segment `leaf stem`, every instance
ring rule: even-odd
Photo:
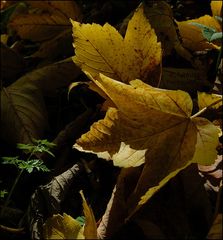
[[[207,107],[206,107],[202,109],[201,110],[190,117],[192,119],[199,116],[200,115],[207,110]]]
[[[12,187],[11,188],[9,193],[3,206],[2,205],[1,213],[0,215],[3,216],[5,209],[8,205],[12,194],[22,174],[24,170],[25,169],[21,169],[14,182]]]
[[[25,169],[21,169],[19,172],[19,173],[16,178],[13,184],[7,197],[5,203],[4,201],[4,206],[3,204],[0,214],[1,218],[2,217],[4,213],[6,208],[8,205],[13,192],[14,192],[15,187],[16,187],[19,180],[21,176]],[[30,160],[34,153],[34,149],[30,154],[27,160],[28,161]]]

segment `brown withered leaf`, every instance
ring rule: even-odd
[[[29,10],[26,14],[20,14],[12,17],[9,22],[8,27],[13,30],[23,39],[28,39],[34,41],[43,41],[51,39],[55,37],[60,33],[70,28],[71,26],[69,19],[71,17],[76,20],[81,21],[82,17],[81,12],[78,6],[75,1],[27,1],[31,8]],[[40,11],[34,11],[38,9]]]
[[[6,88],[3,88],[1,94],[1,137],[7,142],[15,144],[19,142],[24,143],[31,143],[33,138],[39,139],[43,137],[44,129],[45,131],[48,123],[47,119],[47,115],[42,95],[39,89],[34,85],[28,83],[21,88],[12,87],[12,85]]]
[[[71,82],[75,80],[75,79],[80,73],[80,71],[78,67],[74,65],[74,64],[71,58],[67,58],[67,59],[57,62],[53,64],[42,67],[26,74],[17,80],[12,86],[17,88],[21,88],[28,82],[29,82],[34,85],[38,88],[41,89],[42,93],[47,96],[56,94],[57,90],[63,87],[68,87]]]
[[[24,15],[20,15],[12,19],[9,23],[8,27],[13,30],[23,39],[28,39],[34,41],[43,41],[48,40],[54,37],[66,29],[70,28],[70,25],[69,20],[62,15],[57,14],[43,13],[41,14],[29,13]]]
[[[16,80],[23,71],[24,65],[25,67],[24,61],[21,55],[20,55],[10,48],[2,43],[1,43],[0,47],[1,59],[1,79],[6,82],[11,83]]]
[[[67,18],[69,19],[70,18],[74,19],[78,21],[81,21],[82,17],[82,14],[80,9],[78,5],[75,1],[69,1],[65,0],[61,1],[60,0],[56,1],[52,0],[43,0],[41,1],[26,1],[28,4],[34,8],[37,8],[45,10],[50,12],[51,13],[55,13],[63,15]]]
[[[42,58],[46,61],[51,62],[60,57],[60,58],[66,56],[71,56],[73,52],[72,44],[72,40],[71,29],[66,29],[55,37],[54,38],[47,41],[43,42],[38,50],[38,51],[33,54],[32,53],[32,57]]]

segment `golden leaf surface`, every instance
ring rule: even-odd
[[[95,82],[106,94],[113,102],[117,108],[109,108],[104,119],[93,124],[89,132],[83,135],[77,141],[74,147],[82,151],[97,153],[98,156],[109,160],[113,159],[114,165],[122,167],[135,167],[147,162],[151,162],[153,158],[157,158],[162,152],[165,157],[168,148],[168,160],[172,161],[173,167],[172,171],[177,164],[181,167],[185,163],[192,159],[195,151],[195,147],[197,140],[197,127],[194,120],[190,118],[192,107],[192,102],[190,97],[186,92],[165,90],[153,88],[139,80],[130,81],[131,86],[114,80],[102,75]],[[175,163],[173,159],[177,159]]]
[[[210,6],[211,4],[212,15],[215,16],[221,16],[222,14],[222,1],[212,0]]]
[[[120,81],[128,83],[130,80],[139,78],[146,82],[149,73],[155,69],[160,64],[161,58],[161,48],[160,43],[157,42],[157,38],[154,31],[151,27],[148,21],[144,15],[142,6],[137,9],[132,18],[129,22],[124,39],[116,29],[107,23],[102,26],[94,23],[92,24],[82,24],[71,20],[73,26],[74,46],[76,55],[73,57],[73,61],[85,72],[89,72],[94,78],[100,73]]]
[[[106,94],[113,102],[116,106],[109,108],[104,119],[97,122],[92,125],[89,132],[83,135],[76,141],[75,148],[85,152],[91,152],[96,154],[100,157],[113,161],[114,165],[121,167],[136,167],[145,163],[144,167],[133,194],[130,198],[129,206],[135,206],[139,202],[139,207],[146,202],[165,184],[180,171],[193,162],[205,165],[211,165],[217,156],[216,148],[218,144],[218,129],[210,122],[203,118],[191,116],[192,108],[192,101],[189,95],[185,92],[181,91],[165,90],[151,87],[140,80],[136,80],[130,81],[130,85],[125,84],[100,74],[100,76],[95,82]]]
[[[83,205],[83,209],[85,217],[84,233],[83,231],[83,233],[85,237],[85,239],[97,239],[97,227],[94,215],[92,210],[90,206],[88,206],[87,202],[84,196],[83,191],[80,191],[80,192],[82,199]]]
[[[53,215],[53,217],[47,219],[47,220],[43,226],[43,233],[44,239],[84,239],[84,237],[81,233],[81,226],[79,222],[68,215],[64,213],[63,216],[59,214]]]
[[[191,24],[192,23],[197,23],[202,24],[208,27],[214,28],[217,32],[221,32],[221,27],[219,23],[215,18],[208,15],[205,15],[199,18],[186,21],[178,22],[177,22],[180,34],[182,38],[183,44],[184,47],[193,51],[198,51],[208,49],[214,49],[218,48],[218,46],[214,44],[209,42],[204,38],[202,34],[202,30],[198,27]]]
[[[198,92],[198,105],[200,110],[204,108],[208,107],[212,106],[211,107],[216,109],[220,107],[221,105],[222,107],[222,96],[217,94],[210,94],[203,92]]]

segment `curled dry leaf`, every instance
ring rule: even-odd
[[[99,73],[102,73],[117,80],[128,83],[131,79],[139,78],[145,81],[149,81],[148,76],[160,63],[161,59],[161,47],[159,42],[158,44],[156,35],[143,13],[143,7],[141,6],[136,11],[132,18],[129,22],[126,33],[124,38],[120,35],[116,29],[107,23],[103,26],[96,24],[81,24],[78,22],[72,21],[75,53],[73,60],[84,72],[89,72],[94,77],[98,76]]]
[[[32,239],[43,239],[42,232],[43,221],[49,216],[58,214],[61,210],[61,204],[65,198],[73,182],[78,179],[83,169],[78,164],[74,164],[71,168],[59,175],[55,177],[48,183],[42,186],[38,187],[34,193],[31,198],[28,215],[29,221],[29,227]]]
[[[114,165],[121,167],[135,167],[146,163],[136,188],[135,192],[137,198],[145,194],[140,202],[140,205],[149,200],[153,194],[182,169],[194,162],[206,165],[211,164],[217,156],[216,147],[218,143],[218,130],[212,123],[205,119],[191,116],[192,108],[192,101],[190,97],[186,92],[157,89],[150,86],[139,80],[130,81],[130,86],[102,75],[95,82],[107,95],[113,102],[117,108],[109,108],[104,119],[97,122],[92,125],[89,132],[83,135],[77,141],[74,147],[82,151],[95,153],[102,158],[113,161]]]
[[[192,23],[197,23],[202,24],[208,27],[214,28],[217,32],[221,32],[221,27],[219,23],[215,18],[208,15],[206,15],[199,18],[191,20],[179,22],[177,22],[181,37],[182,37],[183,45],[184,47],[193,51],[199,51],[207,49],[216,49],[220,48],[216,45],[207,41],[204,37],[200,28],[191,24]]]

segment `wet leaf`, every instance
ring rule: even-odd
[[[84,71],[88,72],[94,77],[101,73],[120,81],[127,82],[138,77],[144,81],[149,81],[148,77],[149,73],[155,69],[160,64],[161,58],[161,47],[157,40],[154,30],[151,27],[148,21],[144,15],[142,6],[136,10],[136,11],[132,18],[129,22],[127,30],[124,38],[120,35],[116,29],[107,23],[103,26],[96,24],[81,24],[72,20],[75,52],[74,62]]]

